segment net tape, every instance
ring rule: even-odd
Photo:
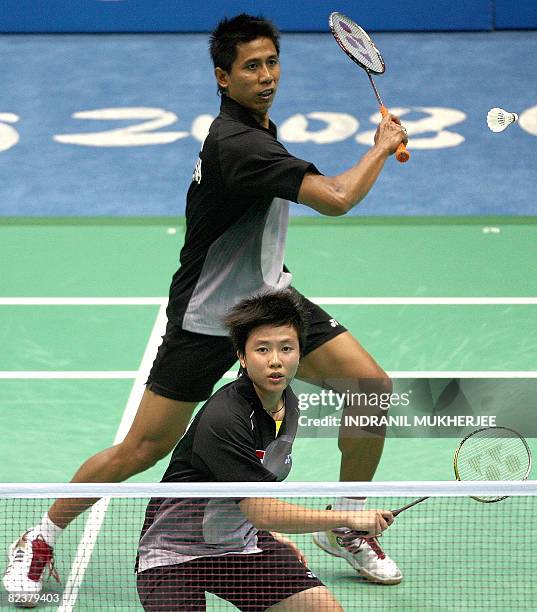
[[[503,481],[468,481],[464,482],[444,481],[402,481],[364,482],[270,482],[201,483],[197,482],[187,483],[57,483],[0,483],[0,498],[64,498],[81,497],[85,498],[106,497],[127,498],[164,496],[171,497],[228,497],[232,496],[273,497],[373,497],[434,496],[455,497],[476,494],[502,494],[510,496],[537,495],[537,480],[518,481],[507,480]]]

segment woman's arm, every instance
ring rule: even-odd
[[[367,532],[367,536],[372,537],[378,535],[388,527],[394,520],[390,511],[384,510],[344,511],[322,510],[314,510],[272,498],[246,498],[239,503],[241,509],[251,523],[259,529],[288,533],[308,533],[333,529],[340,527],[346,527],[352,530]]]

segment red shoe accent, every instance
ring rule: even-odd
[[[365,540],[366,542],[377,555],[380,559],[384,559],[386,556],[379,543],[377,539],[378,538],[369,538]]]
[[[52,566],[53,556],[53,550],[39,534],[32,542],[32,560],[28,574],[28,579],[35,581],[39,581],[44,570],[48,565]]]

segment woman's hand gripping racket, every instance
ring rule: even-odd
[[[476,430],[462,440],[455,451],[453,463],[455,476],[458,481],[519,481],[528,479],[531,469],[531,452],[525,439],[517,431],[503,427],[489,427]],[[504,500],[508,496],[471,496],[474,500],[484,503],[492,503]],[[391,511],[394,517],[406,510],[424,501],[430,497],[422,497],[411,502],[402,507]],[[367,532],[358,532],[358,535],[366,536]]]
[[[329,18],[329,25],[332,33],[338,44],[349,57],[357,64],[366,71],[380,107],[380,111],[383,117],[388,114],[388,110],[384,105],[373,80],[372,74],[382,74],[385,70],[385,65],[382,56],[367,33],[353,21],[341,13],[333,12]],[[404,143],[401,143],[396,151],[396,159],[402,163],[408,161],[410,155]]]

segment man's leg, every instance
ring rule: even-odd
[[[124,441],[95,455],[86,461],[75,474],[72,482],[114,482],[121,481],[148,468],[170,452],[185,430],[196,404],[167,399],[146,388],[134,421]],[[9,563],[3,578],[3,585],[9,593],[34,596],[42,591],[46,567],[53,568],[53,548],[57,537],[65,527],[97,500],[85,499],[57,499],[38,525],[26,532],[9,548]]]
[[[343,393],[390,393],[392,389],[391,381],[384,371],[349,332],[345,332],[329,340],[304,357],[301,362],[297,375],[299,379]],[[384,444],[385,428],[378,428],[374,431],[361,431],[354,427],[350,429],[342,428],[340,432],[339,445],[342,455],[340,474],[340,481],[368,481],[372,479],[380,460]],[[347,406],[344,414],[349,415],[361,408]]]
[[[121,481],[150,467],[170,452],[186,429],[197,401],[210,396],[212,388],[236,360],[236,353],[229,338],[197,334],[186,331],[169,321],[149,375],[149,382],[141,401],[134,421],[124,441],[93,456],[82,465],[73,478],[73,482],[114,482]],[[10,547],[8,568],[5,573],[3,582],[7,591],[34,594],[42,590],[44,569],[52,564],[55,540],[64,527],[97,500],[61,499],[56,501],[38,524],[24,534]]]
[[[150,382],[143,395],[132,425],[123,442],[99,453],[87,460],[74,475],[73,482],[115,482],[122,481],[149,468],[171,451],[185,431],[197,403],[193,401],[181,401],[168,397],[195,399],[208,398],[214,385],[236,360],[236,355],[230,340],[226,337],[216,337],[197,334],[183,330],[175,324],[168,322],[166,332],[149,375]],[[60,527],[65,527],[82,512],[93,504],[96,500],[63,499],[55,501],[48,514],[53,523]]]
[[[142,397],[136,416],[128,433],[122,442],[98,453],[85,461],[75,474],[71,482],[120,482],[149,468],[171,451],[185,431],[197,403],[182,402],[166,398],[146,389]],[[94,503],[95,499],[64,499],[55,500],[48,513],[50,518],[57,527],[64,528],[80,514]]]

